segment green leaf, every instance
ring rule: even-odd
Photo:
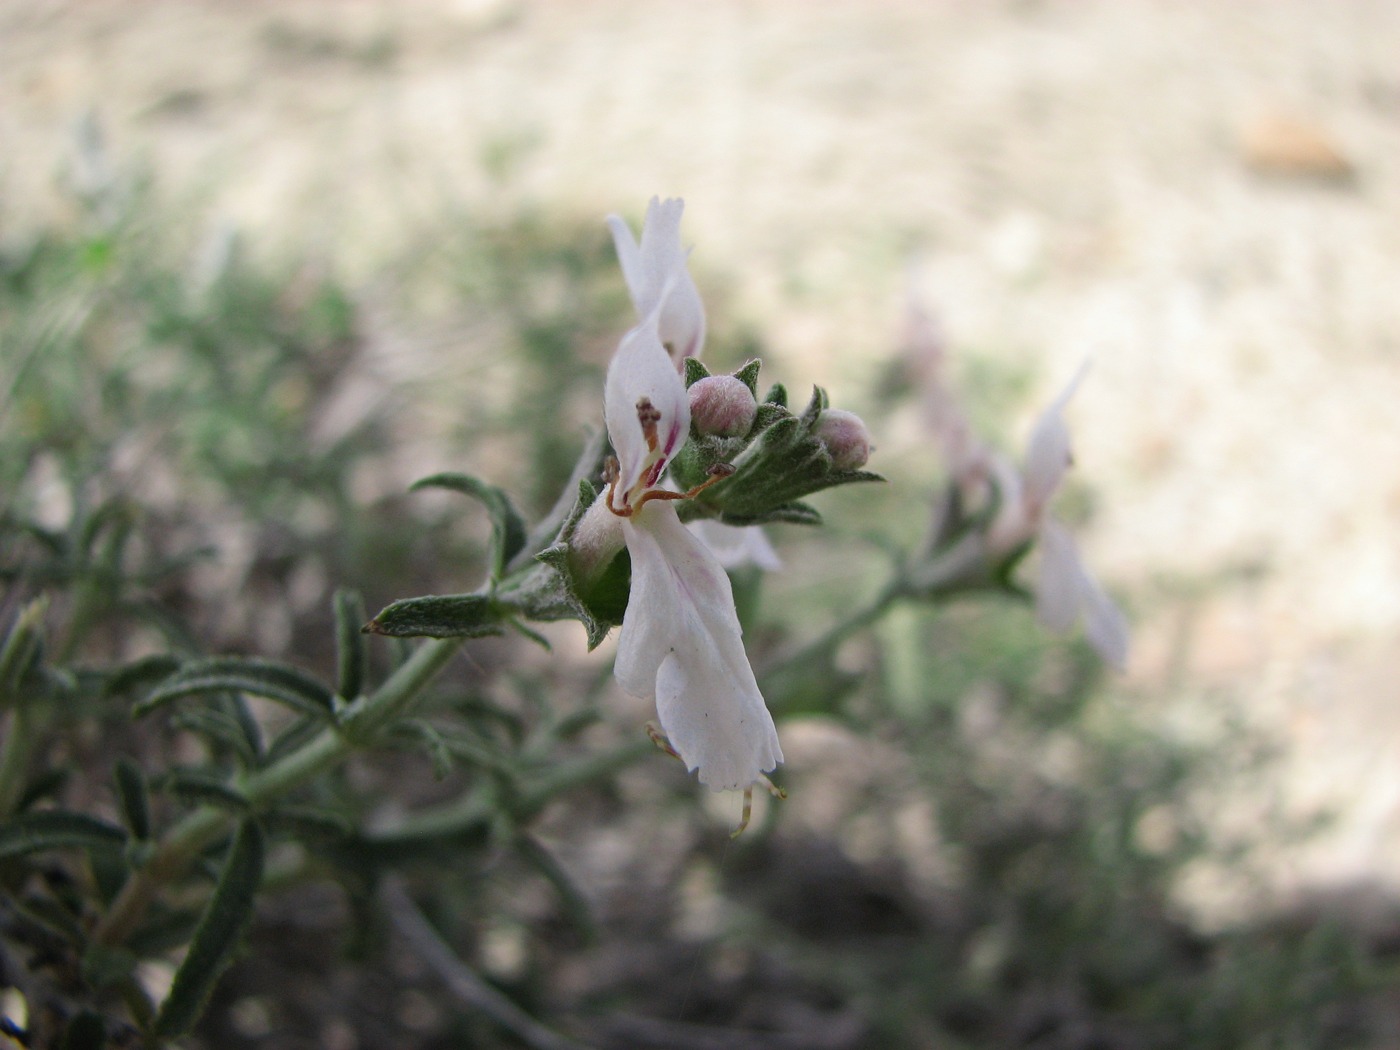
[[[157,785],[161,790],[190,801],[220,807],[238,812],[246,812],[250,808],[248,800],[240,791],[219,776],[192,770],[175,770],[162,775],[157,781]]]
[[[688,388],[703,378],[708,378],[711,374],[708,369],[701,361],[694,357],[683,358],[684,380],[685,387]]]
[[[176,972],[170,994],[161,1007],[152,1030],[158,1038],[174,1038],[187,1033],[197,1021],[217,980],[232,959],[252,915],[265,864],[265,844],[263,831],[256,821],[249,819],[241,824],[225,861],[214,893],[202,917],[187,954]]]
[[[149,840],[151,830],[147,783],[143,772],[137,764],[125,755],[117,760],[114,771],[116,794],[125,823],[135,838],[141,841]]]
[[[452,751],[441,733],[432,724],[420,719],[408,719],[394,726],[395,735],[402,737],[426,751],[432,762],[435,778],[441,780],[447,777],[453,769],[455,764]]]
[[[431,595],[394,602],[383,610],[369,623],[362,628],[363,632],[396,637],[480,637],[505,633],[501,615],[492,597],[481,594],[461,594],[457,595]]]
[[[761,362],[757,357],[749,361],[741,368],[732,374],[746,385],[757,401],[758,394],[757,389],[758,376],[761,368]]]
[[[334,600],[337,646],[337,693],[345,701],[354,701],[363,691],[368,669],[368,652],[361,626],[365,623],[366,613],[363,601],[357,591],[337,590]]]
[[[260,735],[251,740],[248,728],[236,710],[209,706],[205,707],[188,707],[173,715],[170,721],[171,728],[192,732],[204,738],[216,754],[231,752],[245,769],[257,768],[261,761]],[[229,693],[214,698],[215,703],[229,699]],[[318,720],[318,726],[324,723]]]
[[[48,605],[47,598],[42,597],[30,603],[20,612],[0,649],[0,702],[12,695],[21,679],[31,672],[42,646],[43,632],[43,621]]]
[[[527,530],[523,519],[515,509],[507,494],[501,489],[468,475],[457,473],[441,473],[418,481],[412,486],[411,491],[432,487],[448,489],[474,498],[485,504],[492,523],[492,581],[500,581],[505,567],[526,544]]]
[[[742,526],[778,523],[809,525],[820,525],[823,519],[820,513],[814,508],[802,502],[793,502],[774,507],[751,516],[746,516],[727,512],[721,515],[721,520],[727,524]]]
[[[167,678],[178,670],[181,662],[178,657],[168,654],[157,654],[141,658],[118,669],[110,675],[106,683],[105,692],[107,696],[119,696],[134,690],[143,690]]]
[[[313,714],[327,720],[333,719],[335,714],[334,696],[330,689],[317,679],[290,665],[243,657],[219,657],[188,664],[162,682],[134,706],[133,715],[139,717],[170,701],[196,694],[232,691],[263,697],[283,704],[299,712]]]
[[[53,849],[76,848],[87,850],[119,849],[127,843],[127,832],[121,827],[83,813],[59,810],[43,810],[24,814],[0,826],[0,857],[16,856]]]

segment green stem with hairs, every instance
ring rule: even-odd
[[[461,639],[442,639],[426,642],[375,692],[356,703],[346,713],[340,725],[326,729],[293,752],[268,767],[245,776],[237,787],[254,811],[263,810],[298,787],[339,764],[371,738],[375,730],[399,717],[454,655],[461,643]],[[93,933],[95,942],[106,945],[118,945],[137,928],[162,885],[181,875],[201,851],[227,833],[237,814],[207,805],[188,815],[166,833],[145,865],[130,877]]]

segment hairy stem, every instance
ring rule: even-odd
[[[376,729],[402,714],[459,648],[460,639],[443,639],[426,642],[380,688],[348,710],[342,725],[326,729],[272,765],[246,776],[237,787],[255,811],[266,809],[288,793],[345,760]],[[208,805],[188,815],[167,832],[146,864],[128,880],[93,934],[98,944],[118,945],[136,929],[162,885],[181,875],[200,852],[226,833],[237,815]]]

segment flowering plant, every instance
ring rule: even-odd
[[[1035,427],[1022,471],[974,439],[946,389],[928,392],[941,402],[949,476],[927,544],[893,559],[889,579],[867,605],[853,604],[815,640],[764,649],[757,670],[747,651],[730,570],[779,569],[769,528],[822,523],[809,497],[833,487],[884,480],[865,468],[873,448],[866,423],[818,389],[792,405],[783,383],[760,391],[757,359],[726,375],[705,366],[706,314],[680,235],[682,202],[652,200],[638,239],[619,217],[608,222],[636,314],[591,399],[604,426],[584,446],[554,507],[531,523],[504,489],[464,473],[435,473],[413,487],[454,491],[481,503],[491,524],[483,583],[468,593],[419,595],[392,602],[370,619],[358,594],[342,590],[333,597],[335,672],[325,677],[283,659],[207,654],[152,610],[143,590],[185,566],[178,558],[128,571],[128,561],[159,554],[136,543],[135,512],[120,499],[91,506],[79,484],[63,530],[26,520],[13,529],[28,560],[14,568],[0,653],[0,862],[0,878],[22,903],[0,913],[4,971],[60,960],[61,981],[36,976],[23,993],[50,1028],[4,1021],[29,1044],[100,1045],[112,1010],[153,1046],[191,1031],[242,941],[266,884],[317,877],[319,849],[304,848],[312,833],[329,837],[347,893],[382,885],[379,902],[405,936],[422,943],[423,920],[394,878],[405,857],[431,856],[449,864],[484,841],[540,873],[576,911],[580,896],[530,828],[557,798],[610,778],[651,750],[645,739],[596,751],[576,747],[575,734],[597,711],[545,711],[535,724],[466,690],[434,690],[464,641],[516,633],[544,644],[532,623],[577,620],[594,649],[617,627],[615,678],[624,691],[656,704],[654,739],[710,789],[743,792],[742,831],[756,784],[782,795],[768,777],[785,758],[779,738],[791,674],[830,671],[838,645],[900,603],[935,603],[974,591],[1025,597],[1011,576],[1021,556],[1038,545],[1043,569],[1036,599],[1043,621],[1061,629],[1083,614],[1090,641],[1115,665],[1126,657],[1125,621],[1085,570],[1069,535],[1045,510],[1069,466],[1064,393]],[[388,820],[345,771],[351,757],[411,747],[424,752],[442,777],[462,765],[471,772],[458,796]],[[179,760],[108,759],[111,785],[65,792],[63,762],[92,743],[71,727],[94,710],[110,734],[180,735]],[[118,656],[102,664],[100,625],[138,611],[157,624],[169,644],[152,653],[147,634],[116,631]],[[467,983],[471,1005],[528,1042],[531,1021],[490,989]],[[247,299],[229,294],[226,322],[184,333],[200,348],[238,332]],[[261,407],[286,379],[275,360],[242,400]],[[81,878],[51,878],[53,853],[81,856]],[[265,464],[238,464],[240,478],[276,474]],[[258,337],[258,347],[287,345],[284,330]],[[211,391],[238,373],[219,361]],[[151,982],[150,961],[169,968],[164,986]],[[229,355],[242,367],[257,365],[252,353]],[[10,462],[44,462],[32,448]],[[220,295],[217,275],[199,295]],[[397,640],[382,652],[369,635]]]

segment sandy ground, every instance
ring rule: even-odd
[[[492,215],[529,203],[573,218],[639,213],[651,194],[683,195],[701,283],[726,289],[726,309],[769,334],[785,379],[860,393],[893,352],[911,257],[920,294],[939,314],[952,344],[1027,372],[1047,398],[1087,354],[1096,363],[1072,410],[1080,469],[1097,509],[1085,539],[1092,562],[1133,612],[1138,633],[1126,688],[1188,707],[1228,704],[1282,734],[1293,749],[1280,784],[1304,806],[1333,799],[1347,814],[1336,832],[1280,869],[1284,884],[1374,882],[1400,890],[1400,410],[1400,6],[1388,0],[1005,2],[802,0],[224,3],[0,3],[0,209],[13,229],[61,207],[51,185],[82,113],[98,112],[115,156],[150,164],[163,186],[273,249],[330,256],[352,280],[432,231],[447,203]],[[919,455],[921,440],[913,414],[884,422],[882,455]]]

